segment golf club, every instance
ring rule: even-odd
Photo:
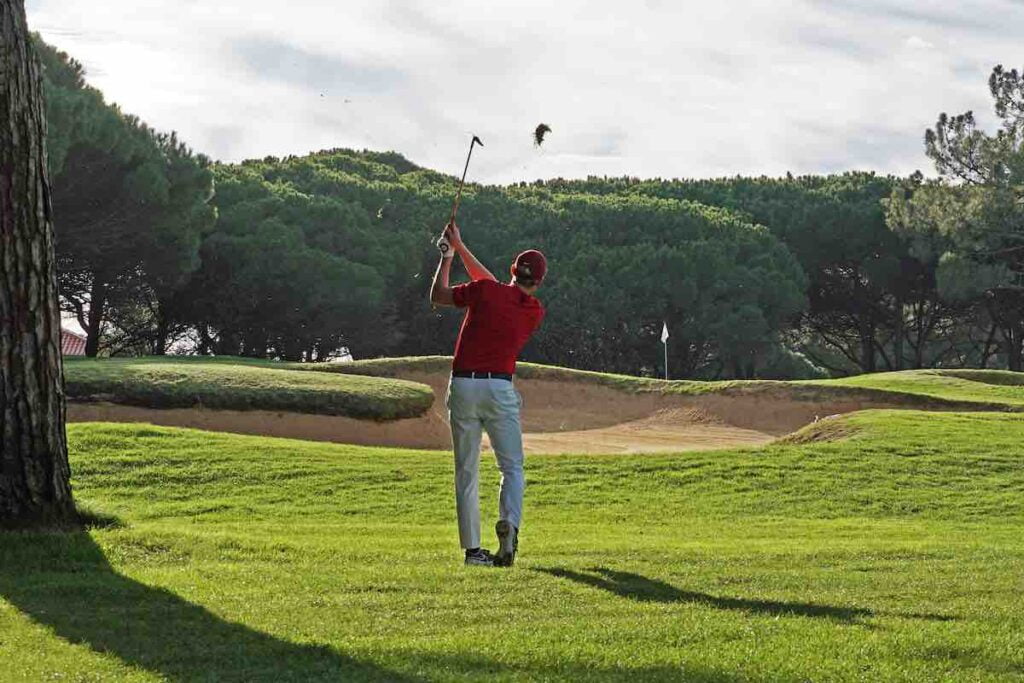
[[[454,222],[458,208],[465,179],[474,145],[478,144],[483,147],[482,141],[475,135],[473,135],[470,146],[461,180],[454,200],[449,222],[449,224]],[[443,255],[447,255],[450,248],[451,248],[446,236],[447,230],[442,235],[437,244]]]
[[[475,135],[472,138],[463,173],[453,205],[450,220],[449,222],[453,222],[455,219],[461,197],[461,193],[464,185],[465,179],[473,149],[475,144],[479,144],[482,148],[483,144],[479,137]]]

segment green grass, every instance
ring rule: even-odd
[[[65,373],[68,398],[82,400],[104,400],[123,404],[154,408],[188,408],[198,406],[218,409],[283,411],[387,420],[422,415],[433,403],[433,393],[428,386],[407,381],[317,372],[297,372],[303,364],[288,364],[233,358],[164,357],[133,359],[65,359]]]
[[[379,419],[392,419],[422,415],[431,405],[434,397],[429,387],[397,378],[413,373],[438,373],[450,370],[451,357],[429,356],[358,361],[340,364],[307,364],[227,357],[158,357],[127,359],[66,359],[67,396],[77,400],[102,399],[119,403],[155,408],[203,407],[242,410],[261,409]],[[516,374],[524,379],[592,383],[629,393],[754,395],[807,400],[861,400],[893,403],[913,407],[947,409],[1024,410],[1024,380],[1019,373],[995,371],[922,370],[864,375],[834,380],[788,382],[782,381],[668,381],[531,364],[519,363]]]
[[[833,380],[816,380],[808,383],[819,386],[865,388],[968,403],[1005,404],[1012,407],[1024,406],[1024,374],[1006,371],[986,370],[911,370],[906,371],[868,374]]]
[[[118,516],[125,524],[68,535],[0,534],[0,657],[3,680],[398,680],[561,680],[850,681],[1019,680],[1024,674],[1024,536],[1024,415],[870,411],[814,424],[792,443],[735,451],[625,456],[532,456],[527,463],[529,486],[520,560],[512,571],[461,567],[453,521],[450,454],[350,447],[132,425],[73,425],[70,434],[76,496],[92,510]],[[494,470],[484,466],[484,529],[493,524]]]
[[[686,380],[666,382],[658,379],[589,371],[522,362],[516,364],[516,376],[525,379],[536,379],[567,382],[582,382],[602,385],[628,392],[648,392],[652,391],[693,394],[720,390],[738,384],[734,382],[711,382]],[[449,372],[453,359],[449,356],[416,356],[412,357],[373,359],[310,368],[329,372],[380,377],[397,377],[412,373],[430,373]]]
[[[1018,386],[1024,385],[1024,373],[1000,370],[960,369],[947,369],[939,371],[942,375],[952,376],[984,383],[997,385]]]
[[[516,374],[519,378],[597,384],[628,393],[656,393],[690,395],[716,394],[731,395],[764,395],[803,400],[857,400],[885,402],[924,408],[960,409],[1015,410],[1017,405],[1024,405],[1024,386],[1014,387],[995,385],[1018,383],[1024,385],[1024,379],[1017,373],[993,371],[940,371],[909,371],[901,373],[882,373],[832,380],[798,381],[754,380],[703,381],[687,380],[663,380],[518,362]],[[452,357],[424,356],[365,360],[341,364],[304,366],[306,369],[335,373],[390,378],[406,376],[410,373],[433,373],[449,371]],[[943,383],[972,388],[971,390],[941,391]],[[986,379],[977,381],[943,376],[954,373]]]

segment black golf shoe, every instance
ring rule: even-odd
[[[518,528],[514,526],[509,522],[504,520],[500,520],[496,524],[495,528],[499,544],[498,550],[493,559],[494,566],[510,567],[513,565],[518,547]]]
[[[465,552],[464,564],[468,566],[494,566],[494,558],[488,550],[481,548],[471,550],[467,549]]]

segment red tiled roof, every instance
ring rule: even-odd
[[[68,356],[81,356],[85,355],[86,337],[66,329],[62,329],[62,354]]]

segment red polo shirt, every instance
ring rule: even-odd
[[[514,374],[517,356],[543,318],[545,311],[540,302],[514,285],[483,279],[453,287],[454,305],[467,310],[456,345],[453,369],[457,371],[492,372]]]

